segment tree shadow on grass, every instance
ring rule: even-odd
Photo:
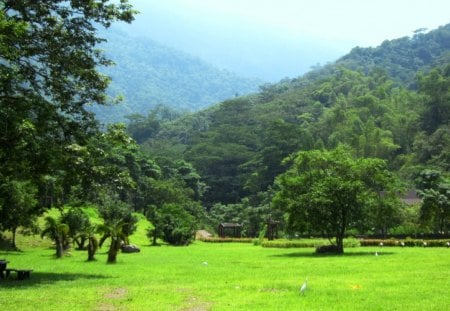
[[[58,273],[36,272],[32,272],[30,278],[23,280],[18,280],[14,274],[13,274],[6,279],[0,279],[0,288],[24,288],[38,286],[41,284],[50,284],[59,282],[64,281],[73,281],[83,279],[87,280],[96,279],[107,279],[111,277],[107,276],[98,274],[67,273]]]
[[[353,252],[341,254],[318,254],[313,252],[313,253],[298,252],[279,254],[269,256],[272,257],[287,257],[291,258],[295,257],[314,258],[337,258],[341,257],[345,258],[352,257],[375,257],[375,253],[371,251],[372,252],[366,251],[361,251],[359,252]],[[389,252],[379,251],[377,256],[381,256],[380,257],[388,255],[393,255],[394,253],[393,252]]]

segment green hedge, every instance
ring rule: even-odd
[[[391,247],[395,246],[400,247],[402,246],[407,247],[449,247],[450,240],[436,240],[410,239],[399,240],[395,239],[362,239],[360,242],[362,246],[382,246]]]
[[[224,238],[216,237],[206,237],[204,238],[199,238],[198,240],[200,241],[214,243],[228,243],[232,242],[243,243],[252,243],[254,239],[250,238],[234,238],[228,237]]]
[[[319,246],[329,245],[331,243],[325,239],[306,239],[304,240],[283,240],[263,241],[261,244],[262,247],[273,248],[315,248]],[[356,247],[360,246],[359,240],[351,238],[344,240],[344,247]]]

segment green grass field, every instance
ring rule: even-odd
[[[10,268],[34,268],[30,279],[22,281],[12,279],[0,280],[0,310],[198,310],[410,310],[450,310],[450,248],[384,248],[370,247],[348,248],[344,256],[315,256],[312,249],[285,249],[265,248],[247,243],[211,243],[197,242],[188,247],[148,246],[141,244],[141,254],[120,254],[116,265],[106,265],[106,248],[99,250],[96,262],[86,262],[87,252],[74,251],[63,259],[54,259],[54,250],[48,247],[48,242],[43,243],[26,241],[21,244],[22,252],[0,251],[0,258],[8,258]],[[299,295],[299,287],[308,276],[308,288],[304,296]],[[144,238],[139,241],[148,244]],[[374,255],[377,250],[380,256]]]

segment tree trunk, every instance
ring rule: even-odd
[[[93,261],[95,260],[95,256],[94,258],[97,249],[98,243],[95,237],[89,237],[88,242],[88,261]]]
[[[338,236],[340,237],[336,237],[336,242],[337,252],[338,254],[342,254],[344,253],[343,240],[343,236]]]
[[[61,238],[57,238],[55,242],[56,242],[56,256],[57,258],[61,258],[63,255],[64,251],[64,247],[63,242]]]
[[[17,229],[15,226],[12,230],[12,246],[15,251],[17,249],[16,242],[16,233]]]
[[[157,234],[156,229],[154,229],[153,236],[152,246],[156,246],[157,244]]]
[[[107,263],[116,263],[117,256],[118,252],[120,249],[120,239],[118,238],[111,238],[111,242],[110,247],[108,252],[108,256]]]
[[[85,248],[85,244],[88,239],[87,237],[83,236],[80,237],[75,239],[74,240],[77,245],[77,250],[84,250]]]

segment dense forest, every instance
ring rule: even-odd
[[[147,117],[142,116],[128,126],[129,133],[141,144],[143,152],[152,156],[158,161],[173,161],[182,159],[192,164],[206,185],[201,201],[210,214],[223,220],[232,220],[246,223],[250,234],[255,234],[263,218],[277,211],[270,211],[270,198],[274,189],[275,178],[289,167],[288,157],[301,150],[332,149],[342,144],[349,146],[356,157],[377,158],[385,160],[390,170],[401,178],[403,189],[420,189],[424,179],[433,177],[443,190],[448,184],[449,160],[450,67],[448,62],[450,35],[450,24],[425,34],[418,31],[413,37],[387,41],[377,48],[356,48],[333,64],[315,70],[301,77],[270,85],[261,85],[259,93],[228,100],[220,104],[197,113],[180,115],[175,121],[164,118],[162,106],[150,112]],[[405,224],[400,214],[411,213],[404,210],[398,210],[398,217],[392,217],[391,229]],[[446,206],[444,216],[448,225],[449,210]],[[422,214],[416,210],[417,225]],[[419,228],[409,228],[406,233]]]
[[[0,231],[11,231],[13,247],[16,231],[33,232],[40,229],[36,220],[52,207],[60,210],[60,217],[47,216],[42,236],[48,234],[55,241],[58,257],[62,254],[69,240],[79,240],[79,247],[92,246],[96,234],[102,234],[101,242],[111,237],[108,261],[114,262],[119,246],[136,228],[137,217],[146,217],[152,224],[147,233],[154,244],[159,238],[173,245],[187,245],[196,229],[203,228],[214,231],[219,222],[237,222],[243,225],[243,234],[252,237],[265,234],[264,224],[270,219],[278,220],[285,236],[334,234],[338,246],[345,234],[448,234],[450,222],[450,66],[449,61],[450,24],[425,34],[419,32],[413,37],[384,42],[380,47],[368,49],[357,48],[336,62],[297,78],[263,85],[257,93],[229,99],[198,112],[184,113],[163,105],[157,105],[146,114],[130,114],[128,124],[118,123],[102,128],[92,111],[92,103],[103,105],[110,103],[108,95],[109,78],[97,70],[112,63],[98,48],[103,41],[92,24],[99,24],[108,29],[113,21],[131,22],[135,13],[125,0],[119,4],[103,3],[55,2],[5,1],[0,12],[1,37],[0,108],[2,133],[0,140]],[[402,204],[400,197],[411,188],[418,193],[422,204],[411,205]],[[105,222],[101,226],[90,224],[85,208],[94,208]],[[187,68],[194,76],[203,68],[200,63]],[[143,86],[142,92],[152,94],[152,87]],[[123,80],[133,81],[123,73]]]

